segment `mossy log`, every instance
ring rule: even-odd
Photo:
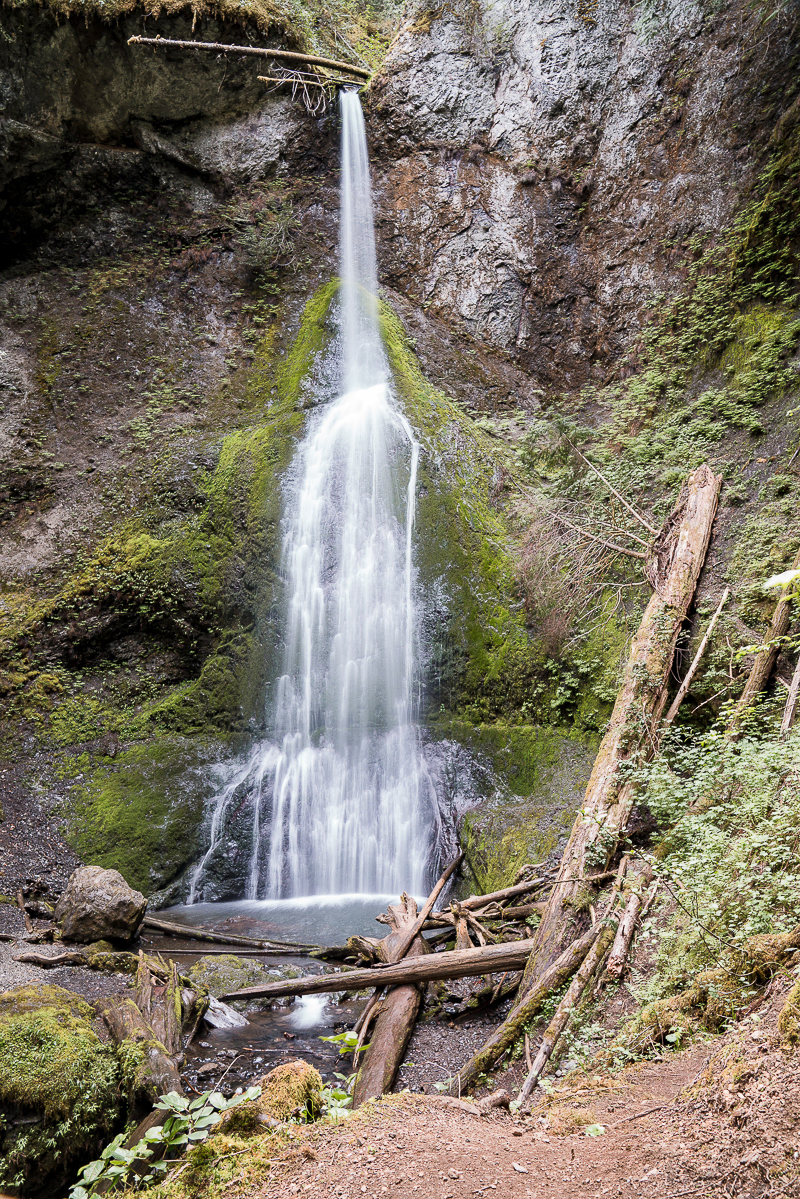
[[[564,985],[581,965],[600,932],[601,924],[593,926],[561,954],[541,976],[509,1014],[505,1020],[451,1081],[450,1093],[460,1095],[473,1086],[481,1075],[487,1074],[523,1034],[525,1027],[539,1012],[544,1002],[551,993]],[[500,948],[495,946],[488,949]]]
[[[731,730],[735,734],[743,716],[756,697],[765,690],[773,673],[781,647],[781,641],[788,633],[791,621],[792,607],[792,595],[785,591],[777,602],[770,625],[763,642],[764,648],[757,654],[752,666],[743,692],[737,704],[731,723]],[[800,550],[793,561],[792,569],[800,569]]]
[[[153,1105],[163,1095],[173,1091],[183,1094],[178,1066],[165,1047],[156,1037],[153,1030],[132,998],[111,1001],[102,1008],[100,1013],[115,1043],[129,1053],[133,1067],[129,1081],[132,1103],[142,1112]]]
[[[646,572],[655,589],[632,644],[612,716],[598,753],[579,815],[573,827],[550,898],[535,935],[535,946],[523,978],[523,991],[527,990],[575,937],[581,922],[580,911],[586,907],[587,868],[604,865],[614,852],[629,819],[634,795],[632,785],[620,782],[619,766],[650,757],[657,744],[657,730],[665,703],[675,645],[694,594],[697,581],[704,563],[716,510],[721,479],[704,464],[690,475],[675,508],[658,537]]]
[[[378,1097],[390,1090],[412,1033],[422,1001],[422,992],[418,986],[412,984],[392,987],[380,1004],[380,1012],[367,1049],[363,1065],[358,1073],[353,1099],[353,1106],[358,1107],[369,1099]],[[422,912],[418,916],[416,902],[405,894],[400,904],[389,907],[389,914],[393,922],[392,931],[383,943],[388,961],[417,959],[431,952],[420,934],[421,926],[436,897],[433,893]]]
[[[266,940],[219,933],[213,930],[170,922],[146,915],[143,921],[143,927],[172,936],[181,937],[187,939],[233,946],[241,946],[261,950],[265,952],[284,953],[291,951],[295,955],[306,954],[321,947],[309,944]]]
[[[253,998],[271,998],[338,991],[355,991],[372,987],[391,986],[475,976],[521,968],[527,960],[534,945],[533,939],[498,944],[461,951],[447,951],[376,968],[358,968],[335,974],[315,975],[283,980],[231,992],[218,997],[224,1001]]]

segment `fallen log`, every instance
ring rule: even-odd
[[[542,974],[497,1029],[451,1081],[450,1092],[460,1095],[476,1083],[478,1078],[488,1073],[523,1034],[526,1025],[537,1015],[548,995],[562,986],[580,966],[600,932],[601,924],[592,927],[564,951]],[[478,952],[486,954],[501,947],[493,946]],[[533,941],[521,943],[532,946]]]
[[[299,52],[259,47],[158,37],[152,38],[136,35],[128,39],[128,45],[146,45],[185,49],[194,49],[263,57],[279,60],[304,62],[309,65],[341,70],[363,79],[370,79],[372,71],[341,61]]]
[[[763,648],[757,654],[752,666],[743,692],[737,704],[730,726],[732,734],[736,734],[740,723],[746,711],[760,693],[765,690],[774,670],[780,650],[782,640],[788,633],[791,620],[793,593],[784,589],[775,607],[770,625],[763,642]],[[799,550],[791,569],[800,569],[800,552]]]
[[[632,939],[642,906],[644,889],[652,882],[653,872],[651,867],[647,863],[637,875],[637,882],[632,888],[622,917],[617,928],[610,954],[605,969],[606,977],[613,980],[621,978],[629,952]]]
[[[573,1011],[614,937],[616,926],[616,919],[612,918],[603,924],[593,944],[589,949],[544,1034],[542,1042],[521,1090],[519,1098],[520,1106],[523,1111],[529,1106],[529,1098],[560,1037],[564,1030]]]
[[[367,1100],[379,1097],[391,1089],[412,1033],[422,1002],[422,992],[415,984],[394,986],[380,1002],[377,1019],[353,1093],[353,1107],[357,1108]],[[393,929],[384,942],[386,955],[391,963],[397,963],[405,958],[404,965],[413,965],[431,954],[420,932],[426,908],[418,915],[415,901],[404,894],[400,904],[389,906],[389,913],[394,922]],[[428,911],[450,875],[446,871],[434,896],[429,897]],[[366,1020],[361,1032],[366,1032]],[[457,866],[454,862],[450,874]]]
[[[579,816],[574,825],[546,908],[534,937],[535,945],[523,979],[522,990],[528,990],[576,935],[582,924],[581,912],[587,907],[587,868],[612,856],[630,817],[634,793],[631,783],[620,780],[619,766],[649,758],[657,746],[659,723],[667,696],[667,686],[676,643],[704,563],[711,534],[721,480],[705,465],[692,472],[673,512],[655,542],[647,573],[655,588],[630,651],[615,706],[593,768]]]
[[[533,891],[548,884],[549,880],[543,876],[528,881],[516,884],[498,891],[479,896],[472,896],[461,902],[462,907],[472,910],[478,910],[493,902],[500,903],[505,900]]]
[[[295,979],[288,979],[239,990],[220,996],[223,1001],[244,998],[272,998],[338,991],[355,991],[370,987],[408,984],[467,977],[522,968],[534,944],[533,938],[519,941],[498,944],[462,951],[447,951],[384,966],[352,969],[342,973],[307,976]]]
[[[240,946],[278,953],[291,953],[298,956],[308,954],[313,950],[318,950],[323,947],[303,943],[285,942],[244,937],[236,935],[219,933],[209,929],[169,922],[145,914],[143,926],[170,936],[176,936],[188,939],[233,946]]]

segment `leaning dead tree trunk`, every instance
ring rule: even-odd
[[[541,976],[512,1010],[507,1018],[451,1081],[449,1089],[451,1094],[462,1094],[475,1084],[480,1076],[489,1072],[522,1035],[527,1024],[537,1016],[543,1004],[550,994],[564,985],[581,965],[599,933],[601,925],[593,926],[562,953],[559,957]]]
[[[794,724],[798,703],[798,698],[800,698],[800,656],[793,674],[782,719],[780,732],[782,737],[786,736]]]
[[[529,1106],[529,1098],[570,1018],[573,1011],[614,937],[617,919],[612,917],[608,922],[603,924],[596,938],[575,975],[544,1034],[539,1050],[522,1087],[519,1098],[523,1111]]]
[[[792,594],[784,591],[776,605],[771,622],[763,643],[766,648],[757,654],[731,722],[731,731],[735,734],[739,724],[747,709],[758,695],[766,689],[775,667],[781,646],[781,641],[789,631],[792,609]],[[792,569],[800,569],[800,550],[794,561]]]
[[[604,868],[628,822],[633,801],[633,786],[620,782],[619,769],[623,763],[649,758],[656,747],[658,726],[667,695],[667,685],[677,638],[689,607],[706,555],[716,509],[721,479],[705,464],[690,474],[677,505],[656,541],[646,572],[655,589],[633,642],[617,700],[590,777],[580,814],[572,830],[547,907],[535,935],[535,946],[521,983],[523,994],[575,937],[588,901],[592,867]]]
[[[422,1001],[422,991],[414,984],[393,987],[377,1006],[379,1012],[362,1067],[358,1073],[353,1099],[353,1108],[358,1107],[368,1099],[379,1097],[391,1088],[414,1027]],[[421,934],[422,924],[430,909],[418,918],[416,901],[404,894],[400,904],[389,906],[388,913],[393,922],[393,930],[385,940],[386,956],[391,963],[399,952],[411,960],[431,953]]]

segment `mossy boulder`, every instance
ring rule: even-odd
[[[121,1117],[121,1071],[114,1049],[102,1043],[93,1028],[94,1011],[80,996],[56,986],[32,985],[19,987],[0,995],[0,1115],[0,1186],[29,1193],[39,1190],[46,1181],[49,1186],[63,1185],[72,1167],[94,1156],[104,1141],[109,1139]]]
[[[322,1080],[319,1072],[305,1061],[299,1059],[274,1068],[259,1081],[262,1091],[260,1099],[233,1109],[225,1118],[220,1130],[228,1134],[245,1135],[264,1131],[264,1125],[274,1121],[284,1121],[305,1111],[310,1119],[314,1119],[320,1114],[322,1106],[321,1094]]]
[[[218,956],[200,958],[190,969],[189,976],[194,986],[205,991],[215,998],[225,994],[271,980],[275,976],[263,964],[250,960],[246,960],[232,954],[222,954]],[[234,1001],[231,1006],[241,1011],[246,1005],[245,1001]]]

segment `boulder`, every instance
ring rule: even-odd
[[[95,866],[84,866],[74,871],[55,908],[54,920],[60,924],[64,939],[86,943],[107,939],[128,941],[135,936],[144,917],[147,901],[141,893],[132,889],[119,872]]]
[[[46,1189],[49,1194],[63,1193],[76,1168],[94,1157],[124,1122],[121,1099],[123,1075],[114,1049],[100,1040],[94,1028],[95,1012],[80,996],[56,986],[26,984],[0,994],[0,1133],[0,1191],[28,1194]]]

